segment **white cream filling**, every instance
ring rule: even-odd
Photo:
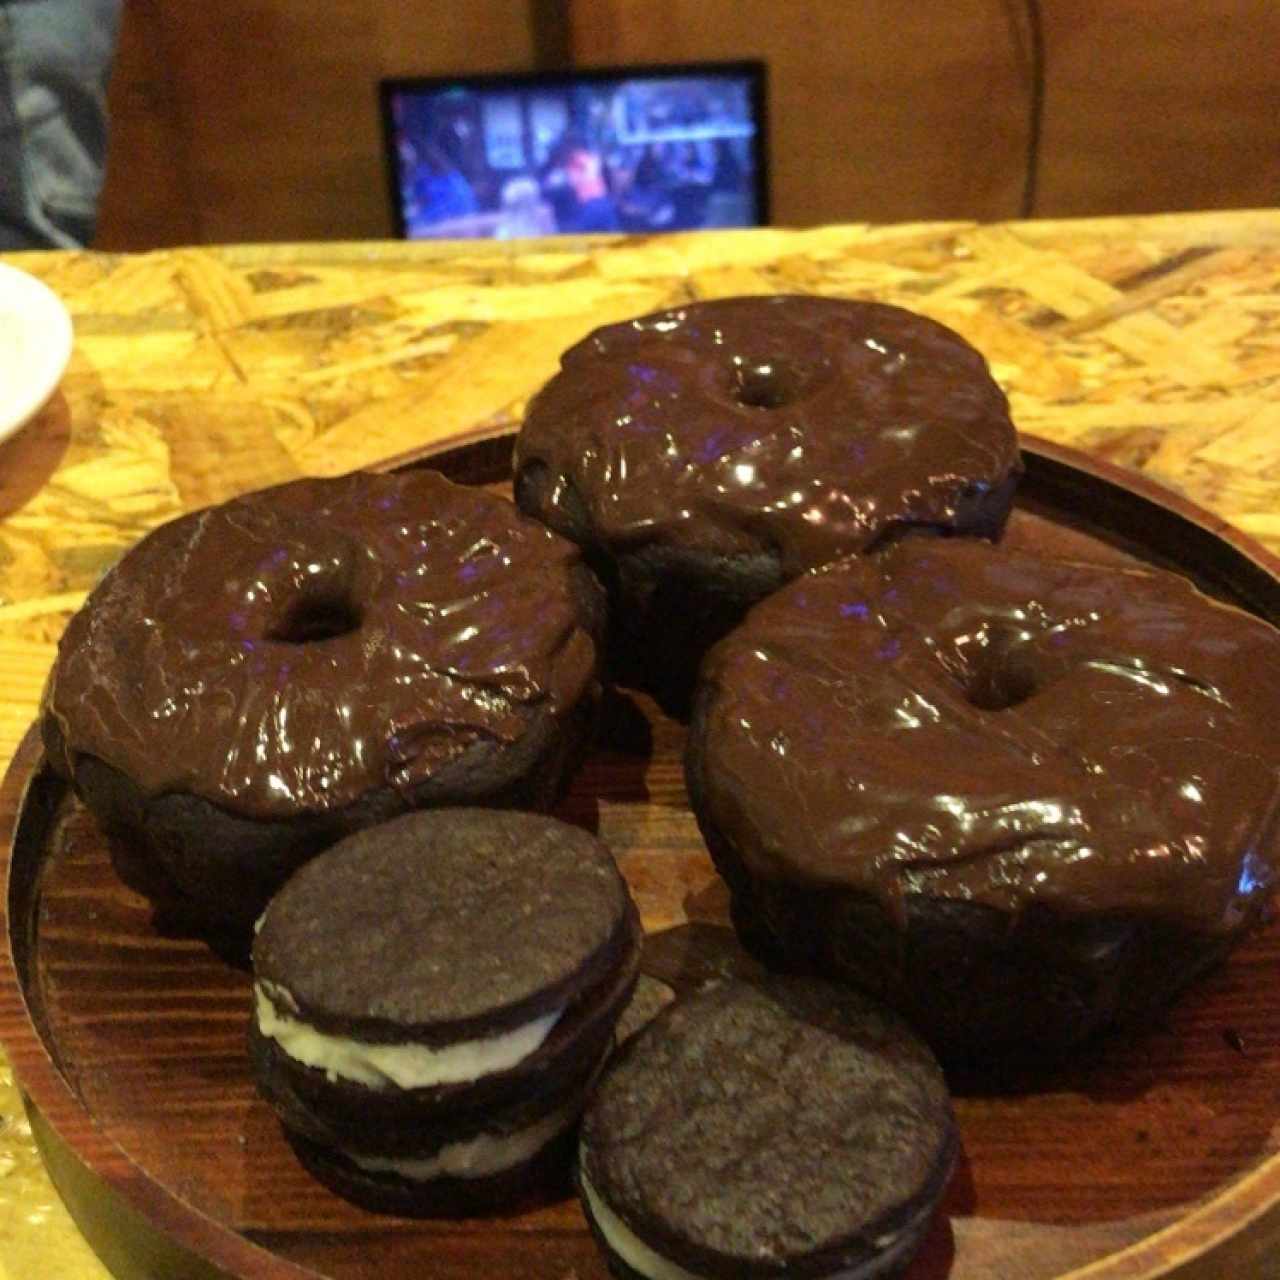
[[[640,1239],[600,1198],[580,1167],[579,1178],[581,1189],[595,1224],[611,1250],[631,1269],[649,1280],[706,1280],[663,1257]]]
[[[431,1157],[382,1157],[344,1151],[345,1157],[364,1170],[374,1173],[392,1173],[413,1181],[424,1182],[443,1177],[482,1178],[503,1172],[530,1159],[573,1124],[579,1112],[580,1102],[576,1101],[551,1113],[524,1129],[507,1134],[480,1134],[473,1138],[447,1144]]]
[[[579,1164],[579,1184],[596,1226],[612,1251],[631,1269],[649,1280],[708,1280],[703,1276],[689,1271],[659,1254],[637,1236],[601,1199],[582,1170],[581,1158]],[[825,1280],[857,1280],[866,1274],[866,1267],[832,1273]]]
[[[538,1049],[546,1039],[562,1012],[560,1008],[499,1035],[433,1048],[425,1045],[372,1043],[345,1036],[322,1033],[301,1020],[279,1011],[282,1004],[297,1008],[288,991],[265,981],[255,984],[255,1015],[259,1031],[279,1044],[286,1055],[307,1066],[322,1070],[331,1081],[342,1079],[378,1089],[393,1085],[407,1090],[473,1080],[511,1068]]]

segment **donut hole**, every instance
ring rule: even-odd
[[[1030,671],[1017,667],[985,669],[973,674],[965,685],[965,695],[970,704],[982,710],[991,711],[1002,711],[1014,708],[1025,702],[1036,692],[1037,684]]]
[[[953,638],[944,662],[969,705],[985,712],[1006,712],[1020,706],[1042,686],[1041,671],[1027,644],[1029,637],[1021,628],[987,624]]]
[[[1013,641],[1013,637],[997,634],[989,635],[988,644],[978,651],[965,654],[958,676],[966,700],[977,709],[999,712],[1015,708],[1028,700],[1041,687],[1038,674],[1025,648]]]
[[[359,609],[347,598],[334,595],[303,596],[291,605],[280,624],[267,633],[267,639],[281,643],[300,645],[330,640],[359,630],[362,619]]]
[[[734,363],[732,392],[734,399],[743,406],[768,410],[781,408],[797,399],[800,391],[800,380],[792,368],[775,360]]]

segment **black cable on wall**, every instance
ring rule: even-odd
[[[1033,216],[1038,192],[1039,166],[1045,95],[1045,49],[1042,16],[1039,0],[1024,0],[1028,28],[1031,71],[1031,85],[1029,101],[1027,150],[1024,183],[1020,207],[1020,217],[1027,218]]]

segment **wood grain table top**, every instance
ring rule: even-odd
[[[743,293],[804,292],[892,301],[946,322],[985,352],[1023,430],[1146,473],[1280,552],[1280,211],[1239,212],[983,225],[959,223],[697,233],[644,240],[547,241],[518,244],[351,243],[208,247],[125,255],[67,252],[0,256],[46,282],[66,303],[75,324],[75,350],[60,389],[38,417],[0,447],[0,761],[6,765],[34,716],[59,633],[103,571],[150,528],[183,512],[299,476],[336,474],[419,449],[432,441],[478,436],[518,424],[527,399],[555,369],[560,352],[595,326],[684,301]],[[106,1275],[78,1237],[44,1176],[0,1054],[0,1277]]]

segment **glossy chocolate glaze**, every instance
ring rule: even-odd
[[[708,815],[757,878],[837,885],[876,896],[898,920],[905,894],[975,902],[1013,913],[1035,903],[1066,913],[1144,913],[1209,932],[1229,932],[1258,911],[1275,882],[1280,845],[1280,632],[1252,616],[1206,598],[1176,574],[1048,559],[960,539],[908,539],[877,557],[844,561],[799,579],[763,603],[707,659],[704,749]]]
[[[836,555],[862,550],[897,523],[951,524],[961,509],[1020,470],[1017,447],[1005,399],[980,354],[950,329],[888,304],[782,295],[696,303],[599,329],[563,354],[561,370],[532,401],[516,449],[516,469],[542,463],[558,478],[549,511],[542,513],[555,528],[573,529],[576,503],[585,504],[595,539],[614,548],[659,540],[725,555],[777,548],[787,577]]]
[[[43,706],[62,731],[67,756],[55,765],[71,776],[76,755],[87,752],[129,775],[146,793],[193,792],[244,816],[268,818],[340,808],[373,787],[409,788],[482,740],[515,741],[536,714],[565,712],[595,677],[595,642],[585,628],[569,571],[579,563],[579,551],[496,496],[455,485],[433,471],[296,481],[181,518],[152,532],[105,577],[64,633]]]

